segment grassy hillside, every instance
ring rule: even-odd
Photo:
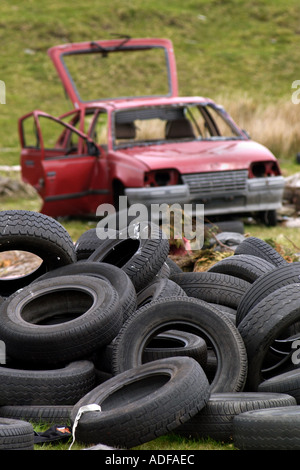
[[[56,115],[70,109],[70,104],[66,99],[59,80],[46,50],[53,45],[69,42],[110,38],[116,35],[129,35],[133,37],[167,37],[173,41],[177,60],[180,94],[209,96],[224,105],[238,122],[249,130],[252,137],[267,145],[282,159],[291,158],[300,147],[298,125],[300,106],[292,103],[292,82],[300,78],[300,22],[300,6],[297,0],[256,1],[228,0],[195,0],[163,2],[156,0],[133,0],[129,3],[124,1],[83,0],[54,0],[42,2],[35,0],[2,0],[0,6],[0,39],[1,43],[0,66],[0,79],[6,83],[6,104],[0,107],[0,163],[18,164],[19,160],[19,144],[17,130],[17,118],[36,107]]]
[[[0,164],[19,164],[19,144],[17,128],[18,117],[34,109],[41,109],[57,116],[71,108],[47,53],[47,49],[54,45],[78,41],[107,39],[120,35],[129,35],[133,37],[164,37],[173,40],[177,63],[180,94],[185,95],[198,95],[209,96],[225,106],[241,126],[249,131],[253,138],[267,145],[291,170],[295,153],[300,150],[300,134],[299,130],[300,106],[292,103],[292,83],[300,78],[300,7],[299,0],[198,0],[173,0],[169,1],[153,0],[132,0],[128,2],[120,0],[44,0],[0,0],[0,79],[6,83],[6,105],[0,104]],[[157,440],[143,445],[143,449],[191,450],[204,449],[233,449],[232,444],[187,441],[164,435]],[[300,248],[300,243],[292,229],[286,229],[283,235],[280,227],[266,229],[260,226],[250,227],[245,230],[261,238],[275,238],[290,245],[290,238]],[[14,209],[39,210],[40,202],[36,197],[22,199],[13,197],[1,199],[1,210]],[[95,222],[64,220],[64,225],[75,241],[86,230],[95,226]],[[119,77],[116,73],[116,85]],[[151,70],[144,71],[151,74]]]

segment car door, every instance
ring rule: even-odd
[[[97,207],[101,202],[105,202],[105,196],[108,192],[106,178],[101,178],[105,173],[100,171],[101,165],[101,150],[87,135],[72,125],[41,111],[34,111],[20,119],[21,161],[22,178],[26,182],[34,186],[43,201],[41,212],[54,217],[66,215],[77,215],[91,212],[95,213]],[[71,122],[76,123],[76,115],[72,116]],[[77,111],[79,123],[81,111]],[[32,128],[30,133],[28,129]]]

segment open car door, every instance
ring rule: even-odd
[[[99,204],[106,201],[105,197],[108,193],[105,172],[102,167],[105,163],[101,161],[101,149],[84,133],[72,125],[41,111],[36,110],[19,119],[19,132],[21,143],[21,163],[22,179],[36,189],[43,201],[41,212],[53,217],[68,215],[78,215],[90,213],[95,213]],[[72,124],[80,123],[80,111],[75,111],[71,120]]]

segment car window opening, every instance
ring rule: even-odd
[[[114,142],[116,148],[130,147],[132,145],[149,145],[176,142],[207,140],[246,139],[230,120],[223,111],[222,108],[206,103],[205,105],[193,104],[185,106],[155,107],[123,110],[115,114],[115,119]]]

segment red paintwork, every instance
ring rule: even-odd
[[[125,47],[153,46],[165,48],[168,59],[170,86],[169,95],[164,97],[122,98],[113,101],[105,100],[86,103],[81,101],[61,60],[63,54],[92,49],[90,42],[69,44],[53,47],[48,51],[66,91],[74,106],[73,110],[60,118],[76,116],[80,121],[76,129],[71,125],[65,124],[66,139],[70,132],[76,132],[79,137],[79,146],[77,151],[66,158],[63,145],[58,150],[44,148],[43,137],[40,127],[40,118],[50,118],[61,124],[61,120],[38,110],[21,117],[19,121],[19,131],[21,146],[21,164],[23,180],[35,187],[43,200],[42,212],[54,217],[58,216],[94,213],[100,203],[113,203],[114,199],[113,181],[118,181],[126,188],[143,187],[145,172],[150,170],[175,169],[181,174],[247,169],[253,161],[276,161],[274,155],[263,146],[247,138],[241,129],[242,140],[234,141],[193,141],[178,143],[165,143],[161,145],[139,146],[114,150],[112,140],[112,114],[118,110],[143,107],[151,105],[155,106],[195,102],[201,103],[214,102],[204,97],[179,97],[175,59],[172,43],[164,39],[131,39],[126,42]],[[85,110],[90,109],[97,110],[97,108],[106,110],[108,118],[107,147],[99,146],[99,155],[88,155],[87,141],[91,141],[90,134],[91,130],[83,133]],[[23,122],[28,117],[33,117],[40,140],[40,148],[26,147],[22,129]],[[115,47],[120,44],[120,39],[96,42],[103,47]]]
[[[143,147],[124,149],[114,152],[117,159],[121,161],[129,157],[130,162],[133,158],[142,165],[146,172],[152,169],[174,168],[183,173],[191,173],[195,172],[195,167],[201,165],[201,171],[206,172],[216,171],[237,170],[247,168],[251,162],[265,160],[266,158],[275,160],[271,152],[266,151],[265,147],[253,141],[223,142],[201,142],[193,142],[166,144],[162,146]]]
[[[79,43],[72,43],[53,47],[48,50],[48,53],[56,68],[66,91],[72,102],[75,108],[82,106],[82,104],[66,71],[62,62],[63,55],[67,53],[75,53],[79,51],[84,51],[93,50],[95,46],[91,46],[91,42],[83,42]],[[170,83],[170,96],[178,96],[178,88],[176,64],[172,42],[166,39],[149,38],[137,39],[129,39],[125,44],[126,47],[160,47],[166,50],[169,65]],[[122,40],[118,39],[110,40],[95,41],[93,42],[105,48],[111,48],[119,46]]]

